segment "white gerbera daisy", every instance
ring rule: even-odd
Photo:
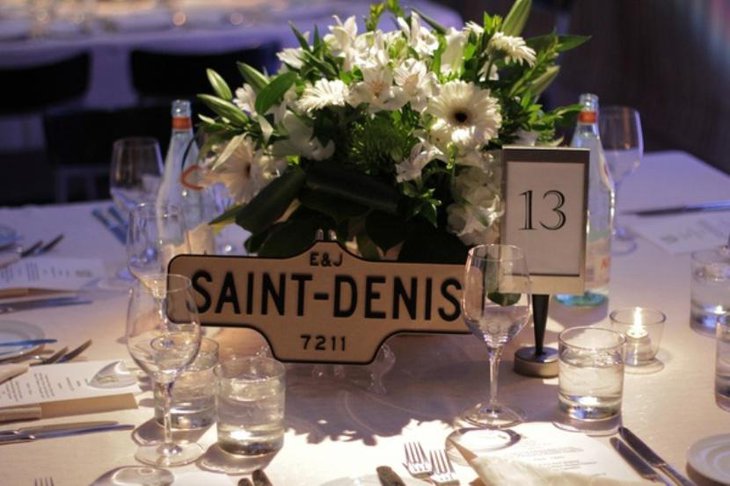
[[[454,80],[446,83],[442,86],[439,94],[433,98],[428,108],[428,112],[435,116],[436,120],[431,129],[431,136],[435,143],[443,150],[451,143],[462,149],[469,149],[486,144],[493,138],[497,136],[502,120],[497,100],[491,96],[489,90],[482,89],[471,83],[458,80]]]
[[[300,109],[308,112],[330,106],[344,106],[348,95],[348,88],[342,80],[333,80],[321,79],[316,81],[314,85],[306,87],[303,93],[297,104]]]
[[[514,36],[510,36],[500,32],[496,32],[489,41],[489,49],[502,52],[505,56],[506,62],[525,62],[532,66],[536,60],[536,54],[534,50],[527,46],[523,38]]]

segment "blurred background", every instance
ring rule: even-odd
[[[216,15],[205,0],[0,0],[0,171],[0,206],[108,198],[108,171],[111,142],[120,136],[147,135],[158,137],[164,151],[169,135],[169,101],[208,91],[204,67],[231,71],[225,78],[236,79],[234,59],[275,70],[275,51],[295,43],[287,22],[291,21],[301,27],[329,24],[332,12],[351,16],[357,3],[340,0],[216,0]],[[720,0],[533,0],[533,11],[524,34],[528,37],[549,32],[589,35],[592,40],[561,58],[561,74],[544,97],[547,107],[575,103],[582,92],[597,93],[602,106],[619,104],[636,107],[641,114],[647,151],[676,149],[685,151],[730,174],[730,99],[725,94],[730,75],[730,2]],[[512,4],[512,0],[451,0],[401,2],[415,5],[447,25],[458,27],[462,19],[481,22],[483,11],[505,15]],[[195,113],[204,109],[196,104]]]

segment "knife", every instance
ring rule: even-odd
[[[683,486],[696,486],[695,483],[687,478],[661,458],[646,444],[626,427],[619,426],[619,435],[645,460],[653,466],[659,469],[669,476],[676,484]]]
[[[7,444],[31,441],[38,439],[59,437],[103,431],[122,430],[130,430],[135,427],[130,424],[120,424],[115,421],[93,421],[89,422],[68,423],[36,426],[10,430],[0,431],[0,445]]]
[[[378,466],[376,470],[381,486],[405,486],[405,483],[402,479],[393,469],[388,466]]]
[[[25,310],[30,310],[38,308],[63,306],[81,304],[89,304],[93,301],[85,299],[80,299],[77,297],[59,297],[40,300],[33,300],[19,301],[7,304],[0,305],[0,314],[8,313]]]
[[[629,447],[618,438],[612,437],[610,441],[615,450],[635,469],[638,474],[644,478],[657,482],[661,482],[667,486],[671,486],[673,485],[659,475],[650,465],[639,456]]]
[[[126,243],[126,232],[125,228],[120,225],[113,222],[104,215],[100,208],[94,208],[92,211],[92,215],[104,225],[107,229],[111,231],[118,240],[122,243]]]
[[[724,200],[720,201],[691,204],[661,208],[638,210],[634,210],[622,211],[622,214],[631,214],[641,216],[647,216],[664,215],[677,214],[691,212],[714,211],[730,210],[730,200]]]
[[[22,347],[35,346],[43,344],[48,344],[57,342],[57,339],[26,339],[28,340],[8,341],[4,342],[0,342],[0,347]]]

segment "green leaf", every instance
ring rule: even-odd
[[[253,67],[243,62],[238,62],[237,65],[239,71],[244,79],[245,82],[251,86],[255,93],[259,93],[268,83],[267,77],[262,73]]]
[[[277,76],[257,94],[255,105],[256,112],[262,115],[266,113],[269,109],[276,104],[280,103],[286,93],[296,80],[297,76],[296,72],[290,71]]]
[[[465,264],[468,249],[459,238],[443,229],[438,229],[424,221],[416,221],[411,227],[407,237],[400,251],[398,260],[406,262],[429,263],[442,263]]]
[[[242,127],[248,124],[250,120],[246,114],[230,101],[227,101],[212,95],[205,94],[201,94],[197,97],[202,101],[213,111],[220,116],[227,119],[233,124]]]
[[[320,191],[377,210],[392,214],[397,213],[399,196],[398,191],[392,186],[361,172],[348,169],[337,163],[326,161],[312,163],[308,171],[306,185],[310,189]]]
[[[289,166],[287,170],[278,178],[262,189],[260,193],[236,214],[236,224],[253,233],[259,233],[274,224],[283,214],[297,196],[305,181],[305,173],[297,166]]]
[[[303,34],[298,30],[294,24],[290,22],[290,27],[292,30],[300,45],[304,51],[309,52],[311,49],[307,40]]]
[[[407,232],[407,226],[405,221],[400,217],[388,214],[378,211],[373,211],[366,217],[365,226],[368,235],[373,242],[385,252],[405,239]]]
[[[556,65],[552,65],[547,68],[544,73],[539,76],[534,80],[532,82],[530,87],[534,97],[538,97],[555,79],[559,73],[560,67]]]
[[[516,304],[520,300],[521,294],[515,293],[507,293],[493,292],[489,292],[487,295],[488,299],[502,306],[510,306]]]
[[[245,207],[245,203],[244,204],[231,207],[224,212],[213,220],[212,220],[210,224],[227,224],[235,222],[237,214]]]
[[[418,14],[434,31],[441,35],[446,35],[447,29],[442,25],[439,22],[418,10],[414,8],[415,9],[411,9]]]
[[[320,191],[303,188],[299,195],[299,199],[303,206],[326,215],[332,218],[337,225],[353,218],[365,215],[369,209],[366,206]]]
[[[505,18],[501,29],[504,34],[512,36],[519,36],[521,33],[525,25],[531,9],[531,0],[516,0],[510,11]]]
[[[234,97],[228,85],[222,77],[215,71],[211,69],[207,69],[206,71],[208,79],[214,91],[218,97],[223,99],[229,101]]]
[[[309,247],[315,240],[317,230],[321,228],[316,219],[309,218],[305,219],[290,219],[286,221],[275,225],[271,230],[265,240],[258,249],[258,256],[263,257],[290,257],[301,253]]]
[[[575,48],[585,43],[590,40],[590,36],[572,35],[559,35],[558,38],[558,51],[561,52],[567,51]]]

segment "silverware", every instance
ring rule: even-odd
[[[126,228],[125,228],[119,224],[112,221],[104,215],[100,208],[94,208],[92,211],[92,215],[98,220],[122,243],[126,243]]]
[[[93,301],[86,299],[80,299],[76,297],[57,297],[59,298],[54,298],[39,300],[34,300],[20,301],[8,304],[0,305],[0,314],[10,313],[25,310],[30,310],[38,308],[83,304],[89,304]]]
[[[34,479],[34,481],[33,485],[36,486],[53,486],[55,485],[54,481],[52,477],[41,477],[43,478],[38,478]]]
[[[30,363],[30,366],[35,366],[40,365],[51,364],[55,363],[68,351],[68,347],[64,347],[50,356]]]
[[[378,466],[376,470],[381,486],[405,486],[405,483],[399,475],[388,466]]]
[[[266,475],[262,469],[256,469],[252,474],[253,486],[272,486],[271,482]]]
[[[651,216],[677,214],[692,212],[715,211],[730,210],[730,200],[723,200],[719,201],[691,204],[661,208],[622,211],[622,214],[631,214],[641,216]]]
[[[430,456],[430,462],[433,468],[433,472],[430,476],[430,478],[437,486],[445,486],[458,485],[459,481],[454,469],[449,459],[444,450],[443,449],[431,451]]]
[[[97,421],[95,422],[86,422],[48,425],[21,428],[13,430],[5,431],[0,432],[0,445],[31,441],[39,439],[60,437],[104,431],[125,430],[130,430],[134,428],[134,425],[128,424],[120,424],[114,421]]]
[[[42,240],[36,241],[33,245],[21,250],[16,254],[5,257],[0,260],[0,268],[7,266],[16,262],[25,257],[41,255],[51,250],[64,238],[64,234],[60,234],[45,245]]]
[[[683,486],[695,486],[695,483],[687,478],[661,458],[645,443],[628,429],[622,426],[619,429],[619,435],[645,460],[653,466],[659,469],[669,476],[676,484]]]
[[[642,477],[656,482],[660,482],[668,486],[672,485],[661,476],[645,461],[639,456],[629,447],[618,438],[612,437],[610,442],[614,448],[637,472]]]
[[[57,360],[57,363],[64,363],[69,361],[73,359],[79,355],[84,351],[92,344],[92,340],[89,339],[71,351],[65,354]]]
[[[57,339],[27,339],[24,340],[0,342],[0,347],[22,347],[35,346],[43,344],[48,344],[57,342]]]
[[[416,478],[429,476],[433,470],[433,468],[426,455],[420,443],[416,442],[408,442],[404,445],[406,460],[404,464],[411,475]]]

